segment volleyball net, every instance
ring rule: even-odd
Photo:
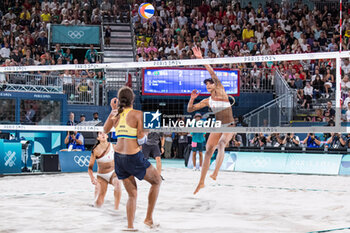
[[[2,111],[0,118],[0,131],[70,131],[93,132],[101,131],[103,123],[110,111],[109,100],[117,94],[118,89],[125,85],[131,86],[135,93],[134,108],[144,111],[144,127],[151,131],[166,132],[226,132],[249,133],[323,133],[328,132],[343,133],[350,132],[347,121],[350,121],[350,104],[348,111],[347,107],[350,85],[345,78],[350,70],[348,60],[350,52],[328,52],[324,53],[314,53],[195,59],[139,62],[28,66],[10,66],[0,67],[0,99]],[[210,75],[203,65],[212,65],[218,78],[229,96],[229,104],[225,103],[226,108],[232,108],[233,114],[233,122],[222,115],[220,120],[214,118],[217,112],[207,107],[193,112],[186,111],[192,90],[197,90],[199,95],[194,102],[195,104],[211,96],[203,80],[210,79]],[[88,105],[100,113],[100,125],[88,120],[74,126],[65,125],[69,119],[67,105],[82,104]],[[24,93],[20,100],[15,100],[12,93]],[[195,114],[202,116],[199,123],[195,120]],[[62,101],[56,96],[65,96]],[[34,97],[26,99],[26,95]],[[14,106],[20,105],[20,110]],[[228,118],[232,117],[229,113]]]

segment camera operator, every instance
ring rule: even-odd
[[[265,136],[261,133],[259,134],[255,134],[254,138],[251,141],[251,145],[255,147],[262,147],[266,146],[266,140]]]
[[[345,148],[350,148],[350,133],[349,133],[345,135],[344,135],[341,137],[340,138],[341,144],[344,145]]]
[[[283,139],[279,133],[273,133],[268,137],[267,138],[267,143],[271,144],[269,145],[273,147],[278,147],[282,144],[283,140]]]
[[[79,151],[83,151],[85,150],[84,141],[84,136],[76,131],[74,132],[68,132],[67,136],[66,137],[64,142],[68,145],[68,149],[65,149],[66,152],[66,150],[70,151],[72,150]]]
[[[342,137],[342,135],[338,133],[331,133],[329,138],[327,140],[325,147],[335,149],[342,148],[346,148],[347,144],[347,137]]]
[[[309,148],[319,148],[321,144],[321,143],[320,139],[317,136],[316,137],[314,133],[308,133],[307,137],[304,139],[302,143],[305,145]]]
[[[294,133],[287,133],[287,134],[284,138],[281,144],[282,145],[286,147],[299,147],[300,143],[300,140],[298,136],[294,135]]]
[[[229,144],[230,147],[238,147],[242,146],[243,142],[242,144],[242,136],[236,133],[234,133],[231,140]]]

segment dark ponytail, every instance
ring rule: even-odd
[[[115,116],[117,117],[123,112],[125,108],[130,107],[131,107],[134,100],[134,94],[131,88],[125,86],[119,90],[118,95],[119,103],[118,114]]]
[[[93,146],[91,150],[92,154],[94,153],[94,149],[100,144],[100,142],[98,139],[97,141],[94,146]]]

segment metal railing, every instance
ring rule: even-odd
[[[65,76],[61,75],[57,76],[45,74],[35,74],[13,73],[8,73],[6,74],[0,73],[0,83],[1,91],[26,92],[55,93],[67,94],[67,99],[69,104],[78,104],[99,105],[103,105],[103,94],[106,93],[106,87],[105,83],[97,79],[81,77]]]
[[[251,68],[248,68],[240,70],[240,91],[243,92],[261,92],[266,93],[273,92],[274,90],[274,78],[272,74],[271,73],[272,69],[257,69],[255,70]]]
[[[276,95],[277,96],[281,96],[287,93],[289,93],[293,92],[291,88],[289,86],[287,82],[284,78],[282,74],[277,70],[276,70],[274,74],[274,91]]]
[[[97,52],[97,56],[96,60],[100,62],[101,64],[103,61],[104,55],[104,51],[100,51],[102,52]]]
[[[243,116],[244,121],[248,124],[249,127],[274,127],[288,125],[293,117],[293,114],[294,96],[289,94],[284,95],[279,97],[271,101],[249,113]]]
[[[103,58],[104,58],[103,54],[104,56],[105,46],[105,41],[104,34],[105,36],[104,27],[103,20],[100,29],[101,27],[101,42],[102,44],[101,49],[102,57],[100,58],[100,62],[102,63],[104,62]]]
[[[322,11],[324,10],[324,6],[327,6],[328,10],[328,11],[332,9],[334,7],[335,9],[339,9],[339,1],[335,0],[330,0],[326,1],[314,1],[315,6],[318,10]]]
[[[73,78],[65,77],[63,88],[64,92],[67,96],[68,103],[73,104],[95,104],[95,106],[98,102],[97,101],[99,95],[97,92],[100,90],[97,87],[95,80],[91,79],[83,78]]]
[[[141,90],[140,87],[141,72],[136,71],[138,70],[132,69],[122,70],[107,70],[106,77],[106,89],[109,90],[117,90],[121,87],[126,85],[130,85],[131,88],[135,90]],[[128,82],[129,78],[131,78],[131,82],[129,84]]]
[[[291,0],[287,1],[274,1],[274,2],[279,4],[281,7],[281,5],[283,6],[284,5],[290,8],[291,9],[294,5],[295,2],[298,2],[298,0]],[[259,4],[260,4],[265,8],[267,3],[270,2],[271,4],[271,1],[259,0],[254,0],[256,1],[251,1],[254,9],[257,9]],[[315,5],[315,1],[311,0],[303,0],[302,3],[302,5],[306,5],[310,8],[308,9],[311,10],[313,9]],[[242,8],[244,8],[248,5],[249,1],[239,0],[241,1],[239,1]],[[286,3],[288,5],[285,5]],[[201,4],[201,1],[200,2]]]
[[[296,97],[295,93],[291,90],[281,74],[277,70],[274,75],[274,88],[275,94],[279,97],[275,99],[252,111],[248,113],[243,116],[244,121],[248,124],[249,127],[272,127],[279,126],[288,125],[293,118],[294,110],[294,106],[296,102]]]
[[[54,76],[46,74],[47,73],[36,74],[14,73],[7,73],[9,74],[4,74],[6,81],[4,86],[4,90],[9,91],[35,92],[62,93],[63,87],[62,78],[58,76]]]

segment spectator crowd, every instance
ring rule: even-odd
[[[63,1],[59,1],[55,0],[51,1],[46,0],[42,1],[25,0],[13,2],[15,1],[4,0],[0,8],[0,42],[1,46],[0,53],[0,58],[2,62],[6,61],[5,65],[36,65],[43,64],[47,65],[52,64],[71,64],[75,61],[69,48],[64,51],[57,45],[54,51],[49,51],[48,46],[48,30],[50,24],[75,25],[82,25],[101,24],[103,15],[106,14],[112,14],[112,5],[106,0],[101,3],[86,0],[80,1],[71,1],[67,0]],[[88,61],[94,63],[90,58]]]
[[[339,9],[336,5],[311,8],[300,0],[292,4],[287,1],[277,3],[268,0],[265,5],[259,4],[257,8],[253,8],[251,1],[244,7],[234,1],[204,1],[198,6],[192,7],[180,1],[154,1],[156,7],[155,16],[148,20],[141,19],[138,14],[139,1],[135,4],[132,13],[137,46],[136,52],[138,61],[186,59],[195,59],[191,49],[196,46],[201,48],[205,58],[232,57],[243,56],[331,52],[339,50],[340,36],[340,29],[343,35],[342,50],[349,50],[350,24],[348,9],[348,5],[343,6],[343,23],[341,30],[339,25]],[[241,88],[249,87],[253,90],[266,91],[266,86],[273,87],[273,73],[279,71],[289,85],[297,94],[298,108],[303,109],[308,109],[309,116],[304,120],[318,121],[328,123],[334,119],[334,115],[329,115],[327,108],[322,111],[322,118],[316,115],[317,104],[322,99],[324,103],[335,99],[335,60],[325,58],[321,60],[247,63],[243,64],[230,64],[229,68],[238,68],[241,72]],[[348,58],[342,61],[343,114],[344,121],[350,121],[350,108],[348,94],[350,84],[348,76],[350,67]],[[216,67],[227,67],[227,65],[212,65]]]
[[[56,44],[52,49],[49,46],[48,36],[50,24],[75,25],[89,25],[93,24],[100,25],[104,16],[114,21],[120,12],[121,0],[110,1],[106,0],[93,1],[85,0],[81,1],[71,0],[60,1],[56,0],[49,1],[27,0],[16,1],[4,0],[0,6],[0,63],[3,66],[13,66],[71,64],[75,64],[82,63],[87,64],[100,62],[97,50],[91,45],[87,51],[83,61],[73,56],[75,51],[67,47],[63,49],[60,44]],[[63,72],[53,71],[52,72],[46,71],[21,73],[20,75],[0,75],[0,84],[21,84],[52,85],[57,84],[57,79],[53,84],[53,80],[45,77],[48,76],[63,77],[64,92],[69,96],[70,100],[76,100],[81,103],[88,102],[92,99],[86,92],[94,91],[92,79],[96,80],[97,85],[105,82],[105,73],[101,70],[68,70]]]

